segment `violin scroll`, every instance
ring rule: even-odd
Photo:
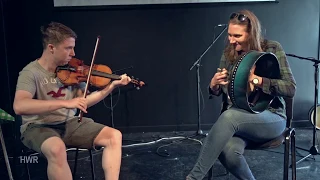
[[[141,82],[138,78],[134,78],[132,75],[131,79],[131,83],[133,83],[134,87],[138,90],[140,90],[141,87],[145,85],[145,84],[142,80]]]

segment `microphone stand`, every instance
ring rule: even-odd
[[[315,71],[314,74],[315,87],[314,88],[314,104],[313,123],[313,142],[312,147],[308,150],[303,148],[297,147],[295,148],[302,150],[307,151],[310,153],[295,163],[297,164],[304,160],[310,156],[313,155],[313,156],[319,154],[319,152],[317,146],[316,144],[315,146],[316,130],[316,125],[317,113],[318,95],[318,84],[319,70],[318,66],[320,62],[320,60],[318,60],[314,58],[308,58],[302,57],[292,54],[285,54],[288,56],[294,57],[303,60],[308,60],[314,62]]]
[[[201,129],[201,122],[200,124],[201,116],[201,105],[200,101],[201,95],[200,80],[200,76],[199,69],[201,65],[200,63],[201,63],[202,58],[212,46],[219,38],[227,28],[227,25],[225,24],[221,25],[214,26],[216,27],[220,27],[224,26],[224,28],[220,33],[213,41],[208,47],[194,63],[191,67],[190,70],[190,71],[195,67],[197,67],[196,73],[197,81],[197,95],[198,117],[198,129],[196,133],[196,135],[202,135],[207,136],[207,134],[204,134],[202,130]]]
[[[111,125],[114,129],[114,115],[113,108],[114,110],[113,103],[113,92],[111,92],[110,95],[110,105],[111,119]],[[128,69],[132,69],[134,67],[132,66],[124,68],[117,70],[112,73],[115,74],[115,72],[123,71]]]

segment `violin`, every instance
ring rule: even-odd
[[[56,70],[56,74],[59,80],[66,86],[79,84],[81,82],[86,82],[89,74],[90,66],[85,65],[83,61],[79,59],[76,58],[72,58],[67,65],[63,66],[58,66]],[[90,85],[94,86],[98,88],[103,88],[109,84],[111,80],[119,80],[121,79],[120,75],[112,74],[112,71],[108,66],[100,64],[93,64],[90,79],[89,81]],[[142,81],[136,80],[138,79],[131,78],[131,83],[133,83],[138,89],[146,84]]]
[[[68,86],[71,85],[75,85],[85,81],[86,85],[83,95],[84,98],[86,98],[89,85],[90,84],[99,88],[102,88],[108,85],[112,79],[115,80],[119,80],[122,78],[118,75],[112,74],[111,70],[108,66],[104,65],[94,64],[97,48],[100,40],[100,36],[98,36],[96,42],[93,55],[90,66],[85,65],[83,61],[75,58],[72,58],[68,64],[64,66],[60,66],[56,68],[56,73],[57,77],[63,84]],[[133,83],[138,89],[145,84],[144,82],[131,78],[131,83]],[[83,112],[80,110],[78,118],[78,122],[80,123],[82,122]]]

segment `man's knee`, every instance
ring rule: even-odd
[[[108,127],[104,127],[106,128],[103,128],[96,138],[94,142],[95,145],[107,147],[110,146],[121,146],[122,144],[122,134],[119,130]]]
[[[111,136],[110,141],[111,145],[118,145],[122,143],[122,134],[119,130],[113,129],[111,133]]]
[[[57,161],[58,160],[60,161],[66,159],[66,147],[63,141],[58,137],[53,137],[49,138],[42,143],[41,148],[42,153],[45,155],[48,160],[48,161],[53,160]]]

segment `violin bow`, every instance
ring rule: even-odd
[[[94,65],[94,62],[95,58],[98,45],[100,40],[100,36],[98,36],[96,41],[95,48],[94,50],[92,59],[90,67],[88,74],[88,75],[85,88],[83,95],[84,98],[86,98],[89,85],[90,81],[91,74],[93,65]],[[78,118],[78,121],[79,123],[82,122],[83,112],[80,110]]]

